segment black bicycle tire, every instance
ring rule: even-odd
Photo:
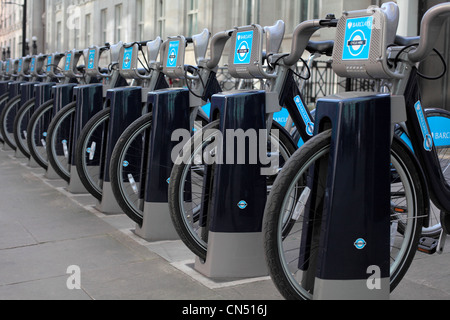
[[[171,172],[169,188],[168,192],[169,196],[169,209],[171,218],[174,226],[183,243],[197,256],[204,261],[207,255],[207,247],[202,246],[195,238],[189,228],[186,224],[180,206],[180,190],[182,182],[181,178],[185,169],[186,165],[188,165],[186,161],[181,161],[181,163],[175,163]],[[277,123],[273,121],[273,127],[279,130],[280,134],[279,136],[283,143],[287,148],[291,155],[297,150],[297,147],[287,132]],[[219,129],[219,120],[217,120],[212,122],[203,128],[206,131],[214,128]],[[197,137],[195,136],[190,139],[191,140],[187,143],[191,145],[189,150],[194,150],[194,148],[197,144],[195,140]],[[208,230],[202,230],[205,234],[205,239],[207,239]],[[191,154],[185,156],[191,157]]]
[[[30,155],[43,169],[48,170],[48,157],[46,161],[42,160],[38,153],[35,149],[34,141],[31,139],[35,139],[33,128],[35,128],[36,124],[45,113],[53,108],[54,100],[52,99],[46,102],[36,109],[33,115],[30,119],[27,129],[27,142],[30,154]]]
[[[76,102],[71,102],[59,111],[52,120],[49,126],[47,140],[47,149],[48,159],[49,163],[57,174],[64,180],[70,184],[70,173],[68,174],[61,169],[57,159],[53,153],[53,149],[52,142],[54,134],[57,132],[59,122],[65,117],[72,112],[75,112],[76,108]]]
[[[270,275],[274,283],[280,292],[286,299],[290,300],[307,299],[302,295],[292,286],[285,272],[279,257],[278,233],[277,233],[280,214],[284,199],[284,195],[287,193],[292,180],[300,169],[303,163],[325,148],[330,145],[331,137],[331,131],[327,131],[313,138],[293,155],[285,166],[282,174],[278,176],[273,186],[272,191],[268,199],[264,216],[263,226],[264,244],[265,252]],[[425,208],[425,204],[428,199],[424,199],[422,191],[424,187],[420,182],[419,174],[414,163],[409,154],[401,144],[394,139],[392,147],[393,152],[402,162],[409,174],[410,185],[414,187],[417,208],[416,212],[426,212]],[[393,291],[407,271],[416,253],[424,218],[419,215],[415,221],[416,224],[412,227],[414,234],[411,240],[407,246],[407,253],[402,258],[400,262],[400,266],[391,276],[391,281],[390,286]]]
[[[100,123],[109,119],[111,108],[109,107],[104,109],[92,117],[87,123],[83,129],[78,139],[75,154],[75,162],[78,174],[81,181],[84,186],[90,194],[100,201],[102,200],[102,192],[93,186],[93,182],[88,172],[86,172],[84,162],[85,152],[86,154],[85,142],[91,134],[94,128]]]
[[[15,104],[20,103],[21,99],[21,98],[20,94],[12,99],[8,101],[8,102],[2,111],[0,115],[0,131],[1,131],[4,142],[5,143],[14,151],[18,150],[17,149],[17,146],[15,144],[8,136],[7,128],[5,128],[4,123],[5,119]]]
[[[133,206],[126,201],[126,197],[122,193],[120,168],[122,165],[120,160],[122,157],[122,153],[125,148],[130,142],[132,137],[138,132],[147,126],[151,126],[153,118],[153,114],[151,112],[142,116],[133,122],[122,134],[118,140],[111,155],[110,166],[109,168],[112,191],[118,204],[124,213],[133,221],[142,227],[143,219],[142,214],[134,209]]]
[[[3,102],[4,103],[6,104],[9,98],[9,93],[6,93],[1,96],[0,97],[0,106]],[[5,143],[3,139],[3,137],[1,133],[1,130],[0,133],[0,143]],[[1,114],[1,111],[4,109],[1,109],[0,112]]]
[[[25,149],[26,139],[22,139],[20,131],[20,124],[19,122],[25,117],[23,117],[25,113],[29,111],[29,109],[30,109],[35,106],[35,100],[36,99],[32,98],[23,105],[17,113],[14,121],[13,132],[14,137],[17,148],[21,151],[24,156],[29,159],[31,155],[30,154],[29,150]],[[20,142],[24,140],[24,143]]]

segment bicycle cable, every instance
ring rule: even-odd
[[[187,76],[188,68],[185,67],[184,69],[185,71],[186,85],[188,89],[191,94],[198,98],[203,99],[203,97],[195,93],[191,88],[189,84],[189,80]],[[199,71],[197,67],[191,66],[196,72],[196,74],[200,80],[201,84],[202,84],[203,89],[203,91],[206,87],[202,78],[199,74]]]
[[[298,73],[293,70],[292,71],[294,74],[295,75],[299,78],[306,81],[310,79],[311,79],[311,71],[308,65],[304,59],[301,56],[299,60],[300,60],[306,68],[308,72],[308,76],[307,77],[303,77],[302,75]],[[271,63],[268,62],[268,66],[273,70],[280,60],[285,57],[289,55],[289,54],[285,53],[287,54],[280,55],[275,62]],[[272,53],[267,56],[267,61],[269,61],[268,58],[274,53]]]
[[[435,77],[425,75],[417,71],[417,75],[422,78],[429,80],[437,80],[443,77],[444,77],[447,72],[447,64],[444,58],[440,52],[437,49],[433,48],[433,50],[438,56],[443,64],[444,68],[443,72],[439,76],[435,76]],[[399,58],[400,55],[406,50],[411,47],[417,46],[420,44],[416,43],[414,44],[408,45],[401,49],[394,60],[394,67],[396,68],[398,64]]]

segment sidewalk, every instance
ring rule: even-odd
[[[0,151],[0,300],[25,300],[32,299],[47,300],[101,300],[106,299],[129,300],[141,299],[160,300],[283,300],[269,277],[254,279],[231,279],[227,281],[215,282],[197,273],[192,267],[195,256],[180,241],[167,241],[150,243],[138,237],[133,232],[135,224],[125,215],[105,215],[94,209],[96,201],[91,195],[72,195],[65,190],[66,183],[61,180],[45,180],[43,168],[29,168],[27,159],[16,158],[13,151]],[[429,256],[418,254],[408,274],[391,297],[393,300],[414,299],[433,300],[450,299],[450,250],[448,245],[445,254]],[[79,266],[81,273],[81,290],[69,290],[66,283],[71,275],[67,273],[68,266]]]

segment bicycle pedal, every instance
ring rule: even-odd
[[[431,255],[435,253],[436,253],[439,241],[440,240],[428,237],[422,237],[419,241],[418,251]]]

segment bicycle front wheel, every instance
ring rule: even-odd
[[[13,128],[14,126],[14,121],[17,113],[20,106],[21,100],[21,96],[19,95],[14,98],[7,103],[2,112],[0,116],[0,129],[4,141],[14,152],[17,148],[14,138]]]
[[[151,113],[147,113],[131,124],[123,133],[117,142],[111,156],[110,167],[110,173],[111,187],[114,195],[119,205],[125,214],[137,224],[142,225],[143,220],[145,183],[146,175],[146,166],[148,158],[148,142],[153,118]]]
[[[311,271],[300,261],[300,243],[302,238],[305,215],[305,205],[313,194],[309,192],[307,180],[311,178],[309,174],[312,167],[318,168],[321,164],[327,164],[329,156],[331,139],[331,131],[327,131],[313,138],[292,156],[275,182],[267,202],[263,223],[264,243],[269,272],[276,286],[286,299],[313,299],[315,272],[313,257],[317,257],[318,245],[310,244],[310,259],[305,263],[309,264]],[[421,215],[425,212],[425,204],[427,199],[422,198],[422,186],[418,183],[420,179],[413,162],[400,143],[394,140],[391,150],[391,171],[396,173],[391,181],[391,250],[390,279],[391,291],[397,286],[409,267],[416,252],[423,222]],[[321,216],[321,212],[308,212],[308,222],[320,228],[321,218],[313,219]],[[315,181],[322,190],[326,181]],[[316,207],[324,207],[317,204],[324,203],[323,199],[316,199]],[[394,208],[404,208],[401,213]]]
[[[70,183],[70,159],[71,155],[73,127],[75,118],[76,106],[76,102],[72,102],[62,109],[56,114],[49,127],[47,139],[47,153],[49,162],[57,174],[64,180]]]
[[[104,154],[106,143],[107,132],[109,125],[110,114],[111,108],[106,108],[95,115],[86,125],[82,131],[78,140],[75,155],[75,160],[77,169],[81,182],[85,187],[94,197],[100,201],[102,200],[102,183],[103,179],[102,174],[103,170],[102,161],[104,158]]]
[[[53,112],[54,100],[49,100],[37,109],[33,114],[28,124],[27,131],[27,141],[28,149],[32,158],[44,169],[47,170],[48,168],[48,159],[46,147],[47,145],[46,141],[48,133],[48,128],[51,121],[53,117]]]
[[[219,119],[207,125],[201,131],[197,132],[183,148],[183,153],[176,161],[171,173],[169,189],[169,207],[172,220],[175,228],[181,239],[189,249],[199,257],[204,260],[206,259],[208,244],[208,221],[210,221],[207,216],[200,219],[201,208],[205,201],[210,195],[209,186],[212,186],[213,173],[215,169],[215,165],[209,165],[203,160],[207,158],[207,153],[212,154],[216,151],[214,144],[218,142],[217,138],[220,134],[219,125]],[[279,150],[280,161],[279,162],[280,167],[272,168],[274,175],[267,177],[267,187],[270,192],[274,178],[283,165],[291,155],[295,152],[296,148],[295,144],[286,131],[277,123],[273,121],[273,128],[279,131],[278,139],[272,132],[269,136],[268,150]],[[207,181],[204,180],[205,175],[212,177]]]
[[[30,158],[30,154],[29,149],[27,143],[27,130],[26,130],[32,114],[33,114],[35,105],[35,99],[33,98],[24,104],[17,113],[14,123],[13,132],[16,145],[21,152],[28,158]]]
[[[9,93],[6,93],[0,97],[0,115],[3,110],[9,99]],[[0,143],[4,143],[4,140],[0,129]]]

